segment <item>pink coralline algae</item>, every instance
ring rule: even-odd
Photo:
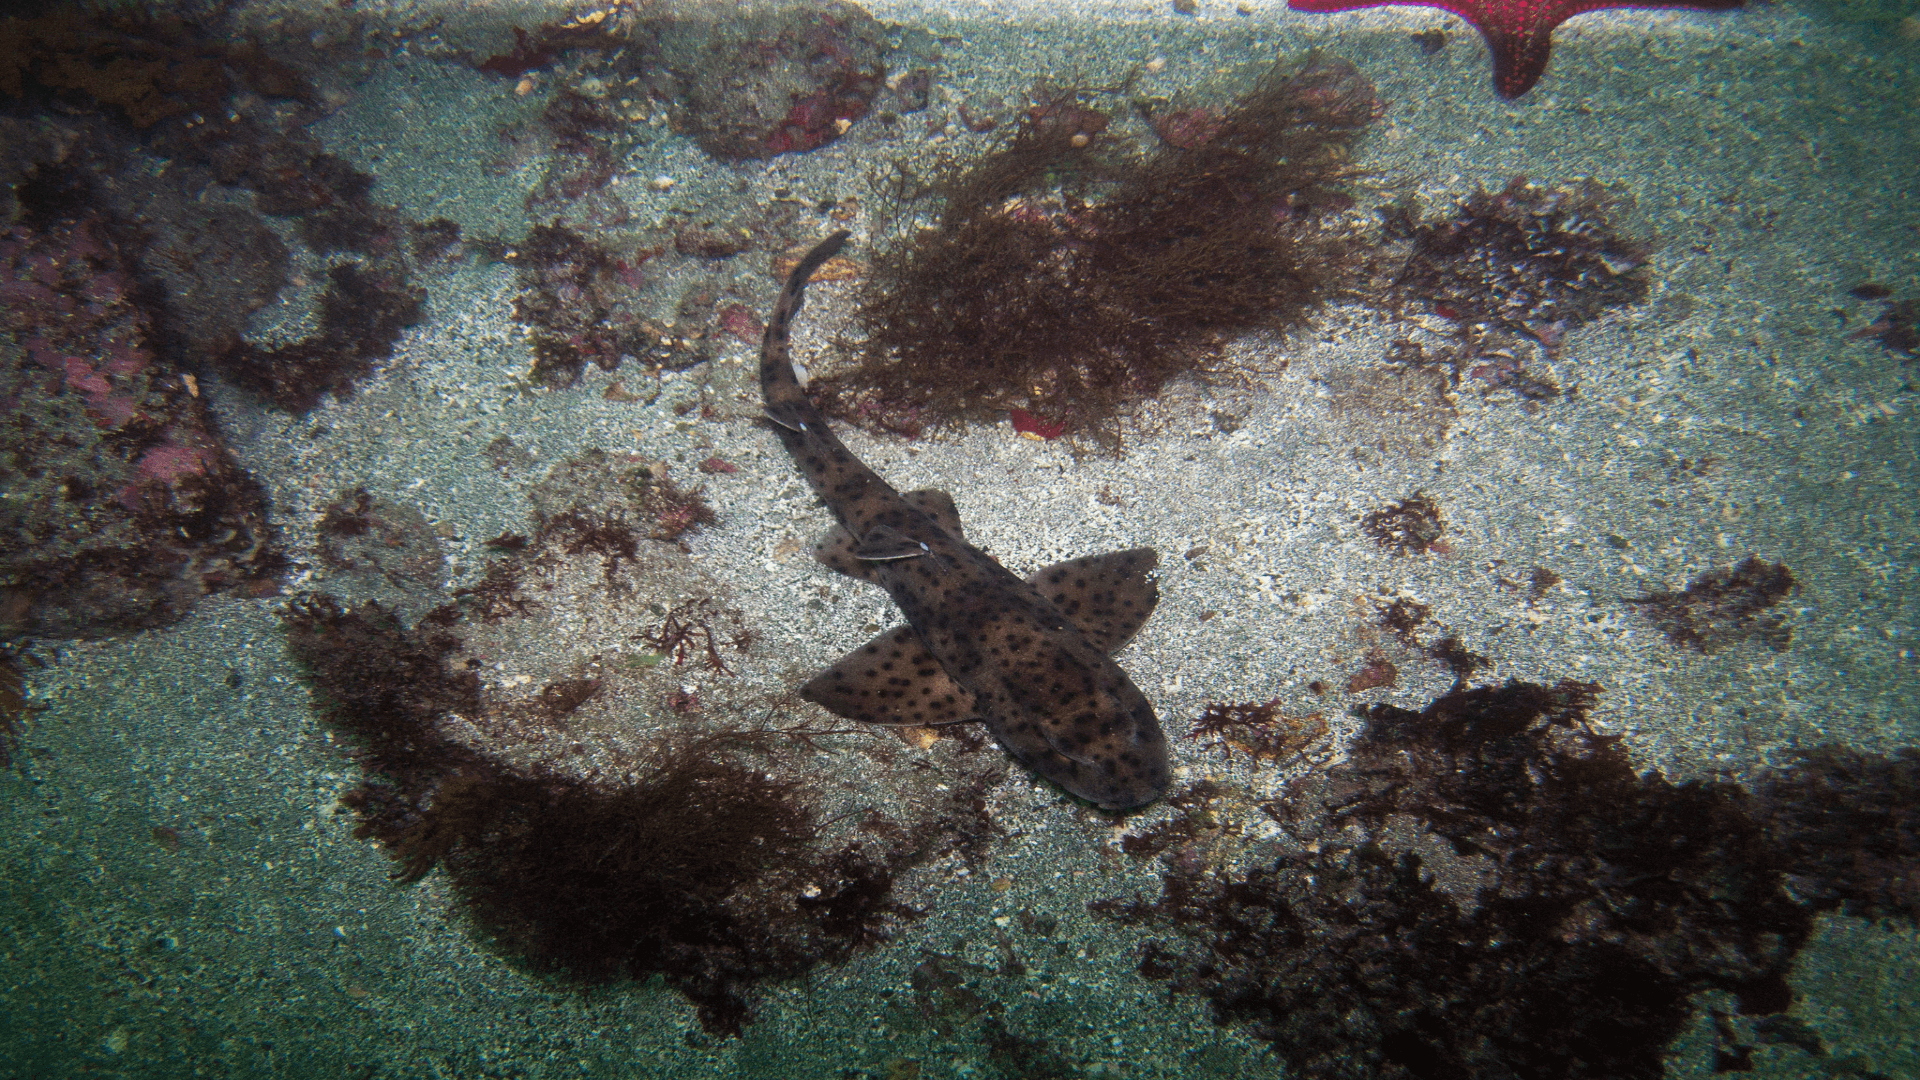
[[[871,82],[856,75],[842,80],[833,90],[824,90],[797,100],[765,144],[771,154],[802,152],[824,145],[839,134],[839,121],[851,122],[864,116],[868,110],[871,86],[865,94],[861,92],[862,82]]]
[[[753,313],[742,305],[735,303],[722,308],[718,314],[720,324],[723,329],[741,340],[751,343],[759,343],[764,332],[764,327]]]
[[[144,451],[133,465],[133,480],[115,491],[115,501],[129,511],[140,512],[158,509],[163,511],[179,495],[192,495],[182,490],[205,481],[211,469],[217,470],[223,463],[213,450],[168,443]]]
[[[124,383],[140,369],[139,360],[122,352],[111,356],[99,369],[82,357],[66,354],[51,346],[44,336],[37,335],[26,342],[28,356],[41,366],[61,376],[64,389],[76,392],[85,400],[88,413],[101,427],[111,429],[122,427],[139,415],[138,406],[129,394],[117,392],[110,376],[119,375]]]
[[[122,325],[126,278],[99,234],[100,223],[89,220],[75,223],[52,238],[21,225],[0,236],[0,304],[7,311],[9,324],[24,332],[23,348],[34,365],[58,377],[57,388],[79,396],[87,413],[100,428],[119,429],[138,417],[137,376],[147,361],[142,353],[129,347],[129,327]]]
[[[1017,433],[1034,436],[1042,440],[1052,440],[1061,437],[1067,430],[1067,422],[1044,419],[1019,408],[1011,408],[1009,412],[1010,422]]]
[[[153,448],[142,455],[136,465],[137,474],[144,479],[170,484],[188,475],[205,475],[209,460],[207,452],[198,448],[168,444]]]
[[[148,313],[134,302],[127,265],[110,221],[93,210],[72,218],[30,213],[0,237],[0,317],[14,332],[14,345],[0,351],[0,396],[11,422],[0,430],[0,483],[9,493],[0,514],[0,635],[89,637],[162,625],[182,616],[207,591],[249,582],[264,583],[281,565],[269,542],[264,495],[220,443],[205,405],[151,348],[153,329]]]

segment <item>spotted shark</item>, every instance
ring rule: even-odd
[[[1130,641],[1158,603],[1157,552],[1142,548],[1060,562],[1021,579],[965,539],[953,498],[937,489],[900,493],[843,446],[805,393],[805,374],[791,358],[791,327],[812,274],[841,249],[849,234],[841,230],[819,243],[791,271],[765,328],[760,366],[765,414],[804,477],[839,523],[815,548],[816,559],[833,569],[886,589],[907,621],[843,657],[803,687],[800,695],[844,718],[879,725],[924,726],[979,721],[1017,762],[1070,793],[1111,811],[1143,806],[1165,794],[1170,778],[1166,743],[1153,707],[1111,656]]]

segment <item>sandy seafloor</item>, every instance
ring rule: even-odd
[[[1403,592],[1492,663],[1479,679],[1593,680],[1605,687],[1595,717],[1641,764],[1676,778],[1741,775],[1828,740],[1879,753],[1920,742],[1914,368],[1873,342],[1848,338],[1874,310],[1845,291],[1870,278],[1909,295],[1920,280],[1920,48],[1774,4],[1725,15],[1615,11],[1560,28],[1547,78],[1517,103],[1494,98],[1483,44],[1439,10],[1407,8],[1328,18],[1205,0],[1192,18],[1152,5],[872,5],[875,15],[946,36],[931,115],[978,91],[1017,96],[1037,74],[1097,81],[1162,56],[1143,88],[1166,93],[1233,67],[1319,47],[1354,61],[1392,106],[1359,154],[1381,202],[1410,189],[1434,206],[1513,177],[1623,181],[1639,200],[1635,228],[1658,238],[1651,298],[1570,335],[1550,370],[1574,394],[1530,415],[1508,395],[1457,394],[1457,418],[1436,448],[1332,407],[1340,372],[1380,362],[1391,340],[1424,329],[1357,306],[1325,309],[1301,335],[1236,343],[1236,357],[1282,373],[1240,385],[1178,388],[1119,459],[1019,437],[1005,424],[914,444],[847,433],[848,445],[899,487],[951,490],[974,541],[1019,572],[1072,555],[1150,544],[1163,553],[1160,609],[1121,659],[1167,723],[1182,780],[1218,775],[1269,796],[1298,768],[1253,770],[1180,737],[1206,702],[1282,699],[1290,711],[1324,710],[1347,732],[1351,705],[1383,700],[1416,709],[1451,684],[1440,665],[1406,657],[1396,689],[1338,690],[1374,641],[1368,597]],[[990,803],[1008,832],[979,871],[943,858],[908,874],[901,894],[930,913],[880,949],[757,996],[758,1019],[735,1041],[703,1036],[687,1002],[659,984],[579,990],[522,973],[466,933],[439,874],[405,886],[335,801],[358,774],[321,724],[283,642],[283,599],[219,597],[176,626],[122,640],[41,648],[24,766],[0,779],[6,896],[0,915],[0,1077],[880,1076],[915,1061],[923,1078],[996,1075],[977,1038],[945,1038],[914,1018],[908,975],[928,949],[992,965],[995,922],[1026,906],[1061,920],[1049,942],[1020,939],[1029,974],[994,984],[1009,1029],[1041,1035],[1085,1077],[1280,1076],[1266,1047],[1136,974],[1138,934],[1089,918],[1085,901],[1156,888],[1152,862],[1117,857],[1113,827],[1015,770]],[[691,466],[715,454],[742,468],[705,481],[721,522],[691,539],[693,558],[761,637],[720,695],[743,701],[784,690],[891,619],[882,597],[793,553],[828,521],[753,412],[749,345],[667,381],[654,405],[608,400],[601,371],[566,392],[523,393],[530,353],[512,316],[515,270],[473,260],[430,284],[429,317],[356,395],[293,419],[209,384],[240,459],[267,483],[289,552],[310,553],[318,509],[353,485],[416,507],[451,539],[450,580],[472,580],[487,536],[527,529],[526,480],[589,446]],[[536,106],[467,66],[404,54],[380,63],[318,132],[412,219],[451,216],[470,234],[521,235],[530,172],[486,175],[476,143]],[[1920,933],[1832,915],[1799,960],[1794,1011],[1832,1050],[1889,1077],[1920,1077]],[[868,165],[930,149],[917,124],[891,139],[866,122],[822,151],[723,168],[674,135],[643,142],[613,187],[643,225],[672,209],[720,214],[788,188],[807,200],[856,194]],[[1751,554],[1792,567],[1791,647],[1681,651],[1623,602]],[[1360,514],[1418,488],[1446,506],[1450,554],[1395,558],[1359,531]],[[849,737],[819,767],[857,801],[940,777],[874,761]],[[846,286],[815,285],[798,341],[813,356],[848,317]],[[558,634],[489,677],[562,669],[585,643]],[[1669,1059],[1675,1077],[1712,1072],[1705,1009]],[[1823,1065],[1790,1046],[1757,1051],[1756,1075],[1813,1076]],[[763,312],[775,292],[761,252],[724,273]],[[298,333],[313,298],[304,293],[256,320],[263,341]],[[480,451],[503,433],[536,455],[538,468],[505,477]],[[1564,578],[1539,604],[1495,583],[1538,564]],[[700,423],[672,412],[705,382],[734,417]],[[1441,25],[1456,31],[1446,50],[1423,57],[1408,34]],[[1208,410],[1244,413],[1244,427],[1222,434]],[[178,851],[153,842],[155,825],[180,831]]]

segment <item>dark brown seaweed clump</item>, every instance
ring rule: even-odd
[[[1376,622],[1383,629],[1390,631],[1403,644],[1416,645],[1416,631],[1431,617],[1431,607],[1407,596],[1396,596],[1389,602],[1376,604]]]
[[[1375,705],[1348,761],[1306,781],[1268,809],[1301,843],[1241,876],[1170,864],[1159,900],[1097,901],[1098,915],[1173,929],[1185,940],[1149,942],[1140,972],[1212,999],[1217,1023],[1247,1023],[1301,1077],[1660,1077],[1665,1047],[1687,1024],[1689,994],[1712,987],[1734,992],[1748,1014],[1775,1014],[1787,1007],[1787,965],[1810,931],[1810,914],[1785,894],[1776,859],[1743,791],[1727,784],[1670,784],[1657,774],[1637,776],[1615,739],[1593,733],[1583,718],[1597,688],[1569,681],[1553,688],[1520,683],[1448,693],[1418,713]]]
[[[1821,909],[1836,908],[1856,917],[1920,919],[1920,751],[1909,747],[1888,758],[1825,745],[1808,752],[1789,767],[1762,775],[1755,789],[1768,816],[1768,837],[1784,851],[1796,893]]]
[[[1211,703],[1196,720],[1187,737],[1195,739],[1208,738],[1210,747],[1237,751],[1256,759],[1281,762],[1300,754],[1326,737],[1329,731],[1323,714],[1290,715],[1279,711],[1279,698],[1263,703]]]
[[[630,263],[561,225],[534,225],[523,242],[508,254],[509,261],[520,268],[523,290],[514,303],[515,320],[534,329],[532,343],[535,359],[531,379],[539,385],[558,389],[573,385],[589,362],[607,372],[617,369],[623,357],[637,351],[638,328],[630,315],[621,319],[611,318],[639,284],[638,262]]]
[[[547,148],[545,176],[527,196],[524,204],[531,215],[567,212],[593,226],[605,229],[625,224],[631,215],[624,202],[603,192],[619,169],[619,160],[629,147],[628,121],[607,97],[588,97],[564,85],[555,90],[539,120],[540,133],[532,136],[523,131],[503,131],[502,139],[530,138]]]
[[[875,257],[858,315],[867,343],[855,369],[822,382],[828,405],[845,418],[898,431],[997,419],[1013,409],[1114,444],[1118,422],[1179,374],[1205,371],[1227,338],[1254,329],[1289,330],[1341,286],[1350,264],[1346,235],[1322,213],[1351,202],[1332,189],[1352,176],[1348,153],[1382,109],[1371,85],[1344,61],[1317,59],[1269,72],[1240,102],[1202,123],[1162,124],[1163,146],[1141,164],[1117,160],[1105,116],[1086,102],[1087,93],[1045,88],[1006,144],[938,188],[946,203],[939,226]],[[1088,198],[1096,183],[1107,193]]]
[[[37,104],[88,102],[114,110],[136,128],[144,129],[197,109],[210,114],[221,110],[231,94],[244,91],[311,102],[318,96],[301,72],[268,56],[257,44],[230,41],[218,34],[206,34],[180,17],[155,17],[126,14],[111,15],[81,8],[34,17],[0,19],[0,95]]]
[[[1853,334],[1853,338],[1869,338],[1876,341],[1886,349],[1907,359],[1912,359],[1920,355],[1920,300],[1905,299],[1898,301],[1885,301],[1881,313],[1871,324]]]
[[[412,286],[396,263],[377,266],[355,262],[338,265],[328,271],[329,285],[321,300],[320,333],[268,350],[239,340],[213,360],[234,382],[293,412],[305,412],[329,394],[346,397],[358,381],[372,372],[376,361],[390,356],[403,330],[421,319],[426,291]]]
[[[919,853],[913,844],[872,858],[857,844],[825,850],[799,781],[770,775],[738,758],[747,741],[719,735],[662,741],[632,777],[606,778],[511,767],[452,740],[439,727],[448,714],[474,715],[480,707],[479,681],[471,669],[450,663],[464,648],[459,637],[427,627],[452,620],[430,618],[411,630],[375,603],[349,610],[328,596],[301,599],[289,612],[290,647],[309,673],[329,721],[355,739],[369,779],[342,799],[362,818],[356,835],[376,837],[401,861],[395,876],[412,881],[441,866],[469,917],[502,949],[535,968],[589,983],[659,974],[696,1004],[707,1030],[734,1034],[752,1014],[745,995],[756,980],[794,977],[884,939],[890,921],[915,914],[891,896],[894,871]],[[541,699],[550,706],[577,705],[593,688],[557,684]]]
[[[712,336],[716,295],[697,284],[685,292],[670,324],[640,315],[641,267],[659,251],[648,249],[610,250],[559,224],[534,226],[524,241],[501,255],[519,269],[522,289],[514,304],[516,320],[533,329],[531,337],[535,360],[530,378],[537,384],[554,390],[574,385],[589,363],[609,373],[627,362],[636,362],[649,373],[687,368],[712,359],[718,352]]]
[[[403,330],[421,320],[426,293],[411,282],[406,223],[396,210],[371,198],[377,180],[322,150],[317,140],[300,125],[275,121],[275,114],[256,106],[220,112],[206,123],[165,122],[150,137],[153,152],[187,161],[219,184],[253,191],[259,212],[295,219],[300,236],[315,253],[352,252],[357,258],[330,267],[315,334],[270,349],[242,340],[237,325],[200,330],[199,337],[209,339],[222,328],[226,338],[205,348],[204,362],[238,384],[289,411],[304,412],[329,394],[344,396],[381,361],[391,356]]]
[[[462,234],[459,224],[443,216],[424,222],[409,223],[408,227],[410,254],[421,264],[430,264],[457,257],[462,252]]]
[[[1163,801],[1166,806],[1179,813],[1140,831],[1123,834],[1120,841],[1121,850],[1132,857],[1141,858],[1160,854],[1171,848],[1177,849],[1176,858],[1181,854],[1198,850],[1207,841],[1217,837],[1221,827],[1213,811],[1215,802],[1231,794],[1227,788],[1210,780],[1202,780],[1170,792]],[[1229,710],[1249,710],[1256,717],[1262,705],[1225,706]],[[1197,737],[1203,733],[1198,724],[1190,736]],[[1208,709],[1209,716],[1221,706]]]
[[[1428,657],[1444,665],[1455,677],[1454,689],[1463,689],[1473,674],[1488,663],[1488,657],[1472,652],[1456,634],[1445,634],[1425,647],[1425,651]]]
[[[418,320],[425,293],[409,284],[400,215],[369,197],[376,180],[325,151],[307,128],[325,112],[325,98],[305,72],[214,17],[211,22],[77,10],[0,23],[0,95],[74,126],[60,159],[107,175],[96,200],[124,219],[141,222],[140,243],[129,247],[143,289],[167,316],[157,321],[155,348],[180,369],[214,370],[289,411],[305,411],[329,393],[343,394],[391,353],[402,329]],[[301,237],[316,254],[351,250],[364,258],[331,268],[316,335],[268,350],[242,339],[248,315],[273,300],[287,279],[287,250],[258,214],[291,217]],[[252,208],[233,197],[251,191]],[[153,158],[165,159],[171,168],[156,171]]]
[[[1641,606],[1646,616],[1676,645],[1691,647],[1704,653],[1741,640],[1755,639],[1775,650],[1783,650],[1791,643],[1792,629],[1785,624],[1786,612],[1771,610],[1797,588],[1792,573],[1784,564],[1772,564],[1751,556],[1729,569],[1709,571],[1696,576],[1682,592],[1661,592],[1626,602]]]
[[[1637,776],[1617,740],[1586,725],[1595,685],[1565,681],[1554,687],[1512,683],[1447,693],[1417,713],[1376,704],[1345,762],[1303,780],[1265,810],[1293,837],[1275,857],[1245,873],[1212,871],[1205,859],[1168,858],[1160,898],[1094,902],[1096,915],[1177,932],[1142,948],[1141,974],[1211,998],[1217,1024],[1248,1024],[1300,1077],[1662,1077],[1667,1045],[1690,1023],[1690,995],[1711,988],[1733,993],[1756,1038],[1825,1053],[1819,1039],[1795,1026],[1786,975],[1819,910],[1913,920],[1920,909],[1920,754],[1907,748],[1890,759],[1827,746],[1755,778],[1754,795],[1728,782],[1670,784],[1658,772]],[[1716,1013],[1720,1066],[1731,1070],[1744,1052],[1729,1018]],[[1190,834],[1173,825],[1137,838],[1143,855]]]
[[[1642,302],[1651,288],[1646,264],[1652,246],[1619,231],[1618,219],[1632,209],[1632,199],[1623,192],[1587,179],[1565,188],[1543,188],[1517,176],[1501,192],[1476,191],[1446,221],[1414,222],[1411,211],[1400,207],[1388,212],[1389,231],[1412,237],[1413,249],[1395,284],[1399,296],[1420,301],[1445,318],[1533,337],[1552,349],[1565,332],[1591,321],[1608,309]]]
[[[1421,491],[1366,514],[1361,521],[1362,530],[1382,547],[1399,556],[1445,550],[1442,539],[1445,527],[1439,504]]]

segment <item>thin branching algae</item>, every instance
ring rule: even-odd
[[[1189,739],[1205,739],[1207,747],[1236,752],[1260,761],[1282,763],[1301,755],[1327,738],[1328,728],[1323,713],[1292,715],[1281,711],[1279,698],[1262,703],[1211,703],[1196,721],[1188,735]]]
[[[1369,82],[1342,60],[1316,59],[1273,69],[1202,132],[1189,129],[1141,161],[1129,161],[1114,144],[1106,117],[1078,90],[1043,87],[1018,127],[999,149],[935,187],[945,203],[937,225],[878,255],[861,293],[859,322],[865,343],[855,366],[820,383],[832,412],[856,422],[899,432],[996,420],[1013,409],[1114,446],[1121,421],[1178,375],[1208,371],[1227,339],[1254,330],[1285,331],[1299,326],[1318,305],[1344,288],[1352,271],[1350,237],[1330,213],[1351,202],[1337,190],[1354,176],[1349,153],[1382,109]]]

